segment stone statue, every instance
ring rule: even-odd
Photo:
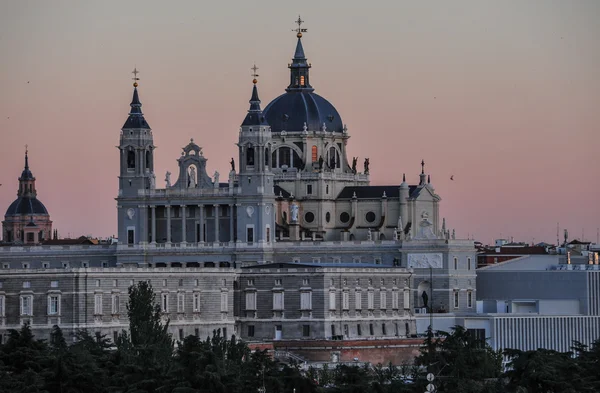
[[[168,171],[167,171],[165,176],[166,188],[170,188],[171,186],[171,179],[170,181],[171,173]]]
[[[369,173],[369,167],[370,161],[369,163],[369,158],[365,158],[364,165],[364,173],[367,174]]]
[[[400,215],[398,218],[397,227],[400,231],[404,231],[403,222],[402,223],[402,218]]]
[[[358,157],[353,157],[352,164],[352,171],[355,175],[357,172],[356,168],[357,164],[357,161]]]
[[[324,161],[322,156],[319,156],[319,161],[318,159],[319,166],[319,170],[322,170],[323,169],[323,165]]]
[[[299,208],[297,204],[294,203],[290,205],[291,221],[292,223],[296,223],[298,222],[298,218]]]
[[[214,183],[217,188],[219,184],[219,172],[217,171],[215,171],[213,178],[214,176]]]
[[[422,294],[422,298],[424,307],[427,309],[428,309],[428,296],[426,291],[423,291]]]
[[[150,189],[155,189],[156,187],[156,177],[153,171],[150,175],[149,181],[150,183]]]
[[[393,235],[393,240],[399,240],[398,235],[398,228],[396,228],[398,227],[394,228]]]
[[[452,237],[451,235],[452,240],[455,240],[455,229],[453,229],[452,232]]]
[[[303,133],[305,133],[306,135],[307,131],[307,126],[306,122],[304,122],[303,127]]]
[[[196,178],[196,170],[194,165],[190,166],[190,170],[188,180],[188,188],[196,188],[197,183]]]
[[[231,167],[231,171],[234,172],[235,172],[235,162],[233,157],[232,156],[230,163]]]
[[[322,126],[322,130],[323,132],[327,131],[326,123],[324,122]]]
[[[367,239],[368,241],[372,241],[372,233],[370,228],[369,227],[367,234]]]

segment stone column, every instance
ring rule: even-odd
[[[204,205],[200,204],[198,205],[199,213],[199,231],[198,235],[199,239],[199,243],[200,243],[204,242]]]
[[[181,242],[185,244],[186,242],[186,206],[184,205],[180,205],[181,210],[182,222],[182,238]]]
[[[152,244],[156,244],[156,208],[155,204],[150,206],[151,210],[151,232]]]
[[[169,245],[171,242],[171,206],[169,205],[165,205],[165,208],[167,212],[167,241],[166,241]]]
[[[215,242],[219,242],[219,207],[218,203],[213,205],[214,209],[215,227]]]
[[[234,210],[234,206],[233,204],[229,204],[230,222],[230,227],[229,231],[230,235],[229,241],[231,244],[234,240],[234,213],[233,215]]]

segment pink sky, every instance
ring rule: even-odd
[[[116,208],[119,130],[126,119],[132,92],[130,71],[136,66],[140,71],[140,95],[147,121],[152,127],[157,148],[155,167],[161,188],[165,171],[176,172],[176,159],[191,137],[204,148],[209,173],[227,171],[251,92],[250,68],[255,61],[260,69],[259,92],[264,106],[288,86],[288,63],[295,48],[294,21],[300,12],[308,30],[303,39],[306,55],[312,64],[311,81],[317,92],[335,104],[350,132],[349,156],[370,157],[372,184],[400,184],[403,171],[411,183],[417,182],[422,158],[442,200],[441,213],[460,238],[470,236],[487,243],[494,238],[514,236],[516,240],[555,242],[557,221],[575,237],[595,241],[600,223],[600,44],[600,1],[456,1],[448,2],[392,1],[367,2],[336,0],[293,3],[277,0],[253,2],[203,2],[191,1],[114,1],[90,2],[66,1],[17,1],[0,3],[0,214],[15,199],[25,145],[29,145],[31,168],[37,179],[38,194],[62,236],[86,234],[106,236],[116,233]]]

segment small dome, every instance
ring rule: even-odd
[[[309,131],[322,130],[324,123],[327,131],[343,132],[343,123],[338,112],[332,104],[324,98],[312,92],[312,89],[300,89],[296,90],[290,89],[290,90],[276,98],[264,109],[263,113],[273,132],[288,131],[302,131],[305,123]]]
[[[19,216],[42,215],[48,215],[48,212],[45,206],[37,198],[25,197],[19,197],[10,205],[6,212],[5,216]]]

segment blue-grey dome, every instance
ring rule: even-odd
[[[309,131],[322,130],[324,123],[328,132],[343,132],[343,122],[338,112],[332,104],[324,98],[313,92],[312,89],[290,89],[287,92],[281,95],[268,104],[263,113],[273,132],[288,131],[302,131],[305,123]]]
[[[19,197],[10,205],[6,212],[5,216],[19,216],[42,215],[48,215],[48,211],[41,201],[36,198],[28,197]]]

